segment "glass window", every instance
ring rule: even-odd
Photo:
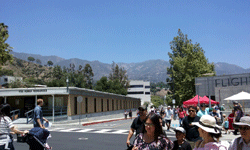
[[[128,92],[128,94],[144,94],[144,92],[143,91],[140,91],[136,92]]]

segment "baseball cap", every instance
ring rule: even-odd
[[[183,133],[186,134],[186,132],[184,128],[182,127],[178,127],[173,130],[176,132],[178,131]]]

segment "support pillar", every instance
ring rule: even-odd
[[[53,111],[53,124],[54,122],[54,95],[52,95],[53,97],[52,107]]]

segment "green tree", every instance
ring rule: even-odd
[[[92,89],[93,87],[93,78],[94,74],[90,65],[91,64],[86,64],[83,71],[83,74],[85,78],[86,83],[85,88]],[[79,66],[79,70],[80,69],[83,67]]]
[[[41,65],[41,60],[40,59],[36,59],[36,63],[40,65]]]
[[[48,66],[52,66],[53,64],[53,62],[52,61],[48,61],[47,64]]]
[[[155,96],[153,94],[151,97],[151,102],[152,102],[154,106],[159,107],[160,105],[164,105],[164,100],[163,102],[164,99],[159,96]]]
[[[170,90],[171,90],[173,95],[172,95],[175,100],[177,105],[181,105],[183,101],[184,101],[191,98],[195,95],[195,78],[200,76],[201,78],[202,74],[209,73],[214,73],[215,75],[214,67],[214,63],[210,64],[204,54],[205,53],[199,43],[193,44],[191,40],[191,39],[186,38],[188,37],[182,33],[180,29],[178,31],[178,36],[174,37],[173,41],[170,42],[170,46],[172,51],[168,53],[170,59],[169,61],[171,65],[172,66],[167,68],[167,71],[170,77],[168,80],[170,85]]]
[[[26,59],[31,62],[35,61],[35,58],[30,56]]]
[[[129,83],[128,79],[127,72],[123,67],[119,67],[116,63],[115,65],[115,62],[113,62],[110,74],[109,75],[109,80],[114,80],[112,81],[117,80],[123,85],[124,85],[124,88],[128,88],[129,87]]]
[[[12,62],[13,61],[13,57],[10,53],[12,50],[12,46],[11,48],[7,42],[6,44],[6,40],[7,40],[9,36],[8,31],[8,26],[3,23],[0,23],[0,65],[6,64],[5,63],[8,61]],[[1,66],[0,67],[1,69]]]

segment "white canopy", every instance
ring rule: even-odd
[[[250,94],[246,92],[243,91],[239,93],[231,96],[227,98],[223,99],[226,100],[250,100]]]

